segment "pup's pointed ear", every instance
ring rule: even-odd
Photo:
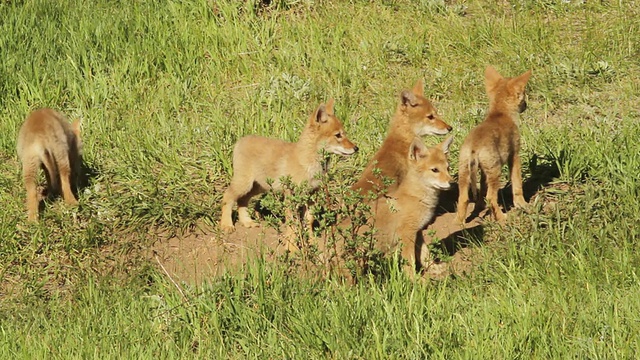
[[[531,69],[527,71],[519,76],[519,77],[517,78],[526,83],[530,78],[532,74],[532,70]]]
[[[334,113],[334,99],[332,98],[330,99],[329,99],[326,105],[326,112],[331,115],[335,114]]]
[[[418,137],[414,137],[414,138],[410,146],[409,153],[409,159],[413,161],[425,156],[427,151],[427,149],[422,140]]]
[[[512,82],[518,86],[518,87],[523,88],[525,87],[532,74],[532,70],[529,70],[515,78],[511,79]]]
[[[449,136],[439,145],[442,150],[445,154],[448,154],[449,152],[449,148],[453,141],[454,136]]]
[[[416,95],[411,91],[407,90],[402,91],[402,92],[400,96],[401,100],[401,104],[406,107],[406,106],[410,106],[414,107],[418,104]]]
[[[72,126],[72,130],[76,137],[79,138],[80,138],[81,132],[81,125],[82,127],[81,120],[79,119],[74,120],[71,125]]]
[[[424,96],[424,87],[423,80],[421,79],[419,79],[415,84],[412,90],[413,93],[417,95]]]
[[[490,91],[494,87],[497,82],[503,79],[503,78],[492,65],[488,65],[485,70],[485,83],[487,91]]]
[[[320,104],[312,118],[316,123],[326,123],[328,119],[329,116],[327,112],[327,108],[325,104]]]

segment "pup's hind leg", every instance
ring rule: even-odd
[[[466,217],[466,213],[469,200],[470,173],[469,165],[464,164],[461,159],[458,176],[458,183],[459,193],[457,209],[457,216],[456,218],[458,222],[464,224]]]
[[[259,224],[252,219],[250,215],[248,207],[250,199],[254,196],[259,194],[263,192],[259,185],[255,184],[256,185],[252,184],[252,188],[249,192],[242,196],[237,200],[238,208],[238,222],[244,226],[248,228],[259,227]]]
[[[58,170],[56,162],[53,156],[49,151],[45,150],[43,155],[41,157],[42,164],[41,165],[44,171],[47,183],[47,194],[50,199],[56,196],[61,194],[60,184]]]
[[[38,205],[37,186],[36,181],[37,175],[37,171],[39,167],[39,163],[31,161],[23,161],[23,177],[24,183],[26,190],[26,197],[27,217],[29,222],[34,222],[38,220]]]
[[[247,218],[251,221],[247,208],[248,202],[252,195],[253,181],[245,181],[237,176],[234,176],[229,187],[225,192],[223,196],[222,207],[222,212],[220,222],[220,226],[223,231],[228,232],[235,230],[232,218],[232,210],[235,203],[238,202],[238,210],[239,220],[243,225],[247,222]]]
[[[521,171],[521,161],[519,156],[516,152],[510,156],[508,164],[509,166],[511,180],[513,193],[513,198],[514,206],[519,208],[523,208],[527,206],[527,202],[525,200],[523,196],[522,182]]]
[[[503,221],[507,216],[503,213],[498,204],[498,192],[500,185],[501,166],[498,164],[494,164],[494,166],[484,168],[483,170],[485,174],[487,187],[486,190],[487,193],[486,198],[491,212],[494,217],[497,221]]]
[[[475,202],[474,211],[476,213],[480,213],[481,211],[485,209],[486,205],[485,199],[487,195],[487,179],[485,173],[481,169],[480,174],[481,172],[480,187],[480,191],[475,198]]]
[[[60,180],[62,195],[66,203],[70,205],[77,205],[78,202],[73,193],[71,189],[71,179],[72,171],[69,160],[68,154],[56,154],[56,161],[60,178]],[[53,173],[49,175],[53,178]]]

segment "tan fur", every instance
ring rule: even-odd
[[[400,185],[407,171],[408,162],[406,152],[415,136],[434,135],[443,135],[448,133],[452,128],[441,119],[433,105],[424,96],[422,80],[419,80],[412,90],[406,90],[402,91],[396,111],[391,121],[388,133],[380,148],[366,167],[358,181],[351,188],[357,190],[363,195],[370,191],[377,193],[383,188],[381,178],[388,177],[396,181],[390,190]],[[381,172],[381,177],[374,175],[374,168],[379,168]]]
[[[485,84],[490,103],[489,111],[484,121],[477,126],[469,133],[460,149],[459,164],[459,196],[457,214],[458,221],[464,223],[469,199],[469,186],[476,203],[475,208],[477,212],[485,206],[484,200],[485,196],[489,206],[489,210],[497,221],[504,220],[505,216],[498,205],[498,192],[502,167],[507,164],[509,168],[513,192],[513,199],[515,207],[522,207],[526,206],[522,190],[521,163],[519,155],[520,145],[520,135],[516,122],[519,114],[526,109],[525,92],[526,85],[531,75],[531,70],[513,78],[503,78],[493,67],[487,66],[485,73]],[[476,184],[476,179],[478,168],[481,173],[481,190],[479,196]]]
[[[424,241],[421,235],[421,230],[433,219],[440,191],[449,189],[452,179],[449,173],[449,166],[446,154],[454,137],[449,137],[440,144],[431,148],[427,149],[420,138],[416,137],[405,151],[407,166],[407,172],[403,182],[388,196],[377,199],[372,208],[375,214],[375,226],[379,231],[378,247],[385,253],[397,247],[398,243],[402,243],[402,257],[409,262],[407,269],[411,275],[421,267],[423,255],[422,250]]]
[[[267,179],[274,180],[272,186],[277,189],[281,186],[279,178],[290,175],[292,180],[296,185],[308,181],[313,189],[319,185],[317,177],[323,170],[319,151],[323,149],[328,152],[345,156],[352,155],[357,151],[357,147],[347,138],[342,123],[334,116],[333,106],[334,102],[331,98],[326,106],[322,103],[310,117],[297,143],[291,143],[276,139],[257,136],[248,136],[239,140],[234,147],[233,162],[234,173],[229,187],[223,195],[222,213],[220,225],[224,231],[233,231],[232,210],[233,206],[237,201],[238,207],[238,221],[246,227],[254,227],[259,225],[251,219],[247,208],[250,198],[266,191],[271,188],[267,183]],[[307,214],[308,222],[311,218]]]
[[[76,183],[76,178],[79,174],[81,158],[80,124],[79,119],[70,124],[63,115],[53,109],[41,109],[33,112],[29,115],[19,131],[17,142],[17,151],[23,166],[23,177],[27,195],[26,204],[29,221],[38,221],[38,201],[36,188],[37,173],[40,166],[44,170],[48,185],[48,191],[53,194],[61,193],[66,203],[72,205],[78,204],[72,190]]]

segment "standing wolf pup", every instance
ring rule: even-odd
[[[520,144],[520,136],[517,124],[518,114],[523,112],[527,106],[525,98],[525,87],[531,75],[531,70],[513,78],[503,78],[492,66],[488,66],[485,71],[485,79],[486,91],[489,98],[489,111],[484,121],[474,128],[466,138],[460,149],[459,162],[459,195],[457,213],[457,220],[464,224],[469,198],[469,186],[476,202],[474,211],[480,211],[484,206],[485,196],[489,205],[489,209],[495,219],[501,221],[505,219],[505,215],[498,206],[498,191],[500,184],[500,177],[503,165],[508,163],[513,191],[513,202],[516,207],[526,207],[526,202],[523,196],[521,172],[521,161],[519,156]],[[477,191],[476,179],[478,168],[481,172],[481,190],[479,196]]]
[[[433,219],[440,191],[449,189],[452,179],[449,173],[449,165],[447,157],[449,147],[453,140],[451,135],[440,144],[428,149],[419,137],[415,137],[411,144],[405,150],[405,155],[407,162],[407,172],[403,181],[395,191],[391,192],[388,196],[379,198],[373,206],[375,214],[375,227],[381,230],[381,237],[378,245],[384,253],[396,247],[399,239],[402,246],[402,257],[408,261],[407,273],[413,274],[422,267],[422,250],[424,240],[420,231]]]
[[[78,119],[70,125],[63,115],[53,109],[41,109],[33,112],[29,115],[19,131],[17,142],[17,153],[22,162],[23,170],[23,177],[27,195],[26,202],[29,221],[38,221],[38,200],[36,188],[37,172],[41,166],[44,170],[50,194],[57,194],[61,193],[66,203],[74,206],[77,201],[71,189],[77,185],[76,181],[80,170],[81,163],[80,150],[81,152],[80,123]]]
[[[322,156],[319,152],[324,149],[328,152],[345,156],[354,154],[359,148],[347,138],[342,124],[334,114],[334,100],[330,99],[326,105],[321,104],[310,117],[297,143],[291,143],[276,139],[257,136],[248,136],[241,139],[235,145],[233,155],[233,176],[230,186],[225,192],[223,198],[221,219],[220,223],[222,230],[229,232],[234,230],[232,218],[232,210],[234,203],[238,203],[238,220],[244,227],[255,227],[259,225],[251,219],[247,208],[250,198],[264,192],[271,188],[267,183],[267,179],[273,179],[272,187],[277,189],[280,185],[280,177],[291,176],[293,183],[298,184],[308,181],[313,189],[319,185],[317,176],[323,172]]]
[[[424,96],[422,80],[418,80],[412,90],[401,91],[399,104],[391,121],[388,133],[380,148],[366,167],[360,178],[352,187],[363,195],[370,191],[380,192],[382,184],[381,178],[386,176],[396,181],[392,187],[396,187],[402,182],[407,170],[408,163],[406,152],[415,136],[434,135],[446,135],[452,128],[439,117],[435,108]],[[381,177],[375,175],[374,168],[380,169]]]

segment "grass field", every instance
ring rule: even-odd
[[[640,350],[639,210],[640,182],[640,4],[636,1],[513,0],[495,1],[384,0],[380,1],[276,0],[267,6],[255,0],[63,1],[0,1],[0,284],[0,358],[497,358],[556,358],[633,359]],[[145,254],[156,233],[185,233],[201,225],[215,227],[222,193],[230,178],[231,146],[244,134],[261,134],[295,141],[310,112],[331,96],[351,138],[361,148],[359,155],[336,163],[337,182],[351,184],[382,141],[401,90],[424,78],[426,92],[456,135],[450,160],[455,174],[458,148],[469,129],[482,120],[487,105],[482,72],[488,63],[507,76],[533,69],[528,88],[528,109],[521,118],[523,177],[530,180],[548,168],[558,172],[533,200],[529,213],[513,213],[504,228],[487,221],[474,249],[478,262],[470,274],[417,283],[394,271],[386,281],[364,281],[354,285],[293,275],[286,264],[262,261],[199,285],[180,284],[181,292]],[[67,208],[61,202],[47,203],[39,225],[27,225],[22,183],[15,145],[18,129],[28,112],[39,107],[53,107],[83,121],[84,159],[91,175],[89,186],[80,193],[80,208]],[[430,145],[441,139],[426,137]]]

